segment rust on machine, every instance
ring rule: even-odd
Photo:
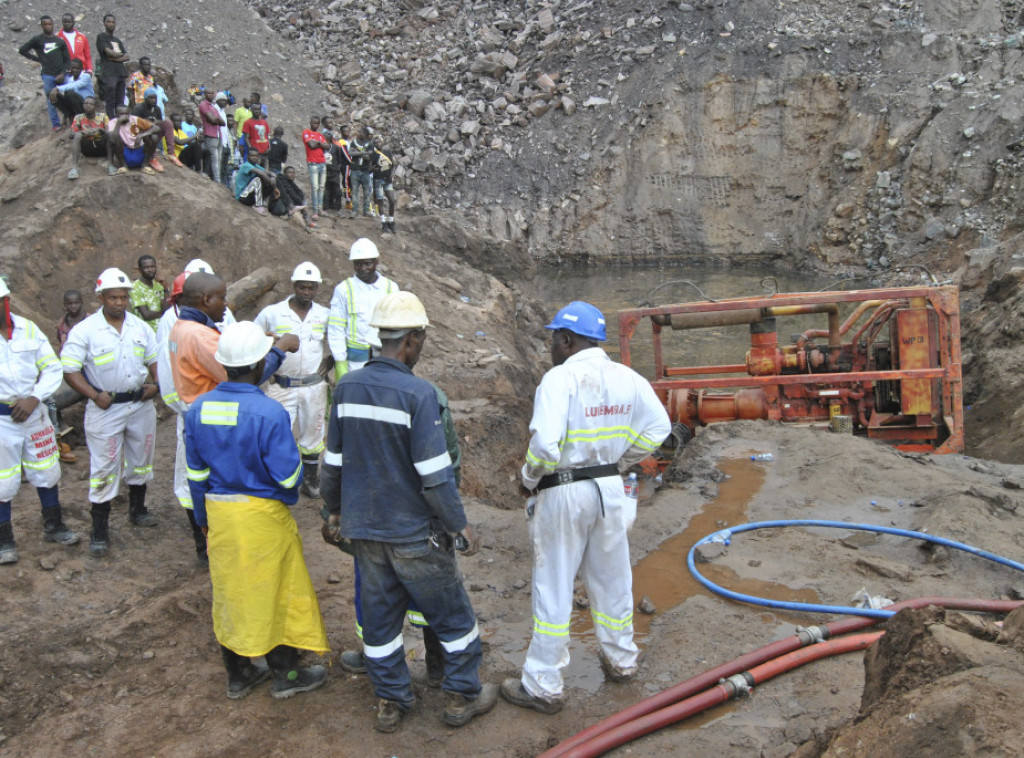
[[[767,419],[797,423],[828,423],[874,439],[880,439],[908,451],[947,453],[964,451],[959,298],[956,286],[920,286],[870,290],[780,294],[639,308],[619,312],[620,357],[624,364],[631,365],[631,343],[643,321],[649,322],[653,337],[654,387],[674,423],[694,429],[711,423],[742,419]],[[664,360],[663,331],[710,328],[749,323],[751,343],[746,355],[718,365],[670,366]],[[787,317],[820,313],[823,328],[808,329],[793,335],[788,344],[780,344],[777,325]]]

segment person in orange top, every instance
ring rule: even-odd
[[[198,272],[186,278],[178,305],[178,320],[171,329],[168,340],[170,359],[175,388],[182,403],[189,407],[198,396],[212,390],[227,378],[225,369],[215,358],[220,333],[215,325],[223,320],[226,309],[226,284],[219,276]],[[279,368],[287,352],[297,352],[300,340],[292,333],[279,338],[266,356],[266,367],[260,384],[270,378]]]

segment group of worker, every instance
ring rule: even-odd
[[[128,310],[131,281],[119,269],[104,270],[95,286],[102,308],[72,328],[59,361],[33,323],[10,313],[8,287],[0,281],[3,323],[0,359],[0,564],[14,548],[9,509],[23,472],[40,493],[45,539],[71,545],[79,539],[62,521],[57,491],[60,469],[53,427],[39,405],[64,379],[88,399],[84,424],[90,453],[91,553],[107,553],[109,508],[123,481],[128,487],[130,521],[142,527],[155,522],[145,505],[146,484],[152,477],[157,392],[178,414],[179,445],[174,490],[189,516],[199,558],[209,560],[213,623],[228,676],[227,697],[239,700],[269,678],[275,699],[313,690],[328,680],[324,666],[300,666],[300,650],[328,653],[326,633],[290,506],[303,494],[322,498],[322,538],[355,557],[356,618],[363,650],[342,653],[342,668],[369,675],[377,700],[375,729],[392,733],[416,702],[404,653],[403,625],[407,618],[424,629],[429,683],[445,692],[444,722],[457,727],[493,709],[499,694],[512,704],[552,715],[563,705],[562,672],[567,665],[574,576],[579,573],[588,587],[602,666],[609,681],[629,681],[637,672],[638,650],[634,642],[628,533],[636,514],[636,500],[625,491],[619,469],[651,455],[671,432],[667,414],[647,381],[628,368],[612,362],[598,344],[607,338],[603,314],[582,301],[568,304],[552,319],[551,369],[538,387],[520,490],[526,499],[534,555],[532,599],[534,628],[522,675],[496,685],[479,680],[482,649],[476,618],[457,565],[456,551],[472,556],[480,545],[459,498],[459,443],[443,391],[413,373],[425,345],[429,320],[421,301],[375,271],[380,254],[370,240],[359,239],[349,251],[355,273],[336,287],[329,310],[313,302],[322,278],[315,264],[303,261],[292,274],[294,295],[261,311],[254,321],[235,322],[226,306],[226,285],[204,261],[193,261],[176,280],[158,328],[166,338]],[[333,361],[335,382],[324,443],[325,379]]]

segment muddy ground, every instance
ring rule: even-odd
[[[1019,558],[1022,469],[958,456],[907,456],[883,445],[817,430],[744,422],[709,428],[681,455],[658,494],[643,500],[632,536],[636,600],[647,594],[658,609],[653,616],[637,615],[637,631],[646,657],[636,683],[607,685],[600,674],[586,612],[577,612],[565,710],[552,718],[499,703],[494,713],[458,730],[444,727],[442,695],[426,686],[418,633],[407,634],[411,670],[422,696],[418,707],[394,736],[372,731],[374,701],[367,680],[332,667],[326,688],[280,703],[263,687],[241,702],[229,701],[211,624],[209,575],[195,561],[186,520],[169,492],[174,429],[169,419],[160,424],[157,474],[149,500],[161,523],[154,530],[128,527],[125,504],[114,509],[111,556],[92,560],[84,544],[67,549],[42,542],[34,497],[23,491],[15,500],[14,521],[22,561],[0,573],[4,643],[0,649],[0,752],[6,755],[294,756],[535,755],[589,724],[670,685],[826,617],[742,605],[713,596],[698,586],[685,570],[685,554],[697,539],[724,526],[764,519],[811,518],[846,520],[927,531]],[[790,529],[742,534],[704,569],[712,580],[756,595],[844,604],[860,589],[895,600],[938,594],[992,598],[1024,595],[1024,576],[1006,568],[945,548],[924,551],[918,542],[857,532]],[[835,730],[858,715],[864,683],[863,653],[813,664],[755,689],[753,696],[618,750],[620,755],[744,754],[816,756],[834,740],[831,755],[884,755],[891,732],[862,726],[853,747]],[[515,673],[522,662],[530,628],[530,556],[523,513],[469,498],[466,505],[486,547],[461,563],[486,643],[482,676],[492,682]],[[916,729],[931,725],[930,740],[947,755],[971,755],[971,746],[989,745],[993,755],[1021,754],[1024,744],[1018,730],[999,730],[997,716],[1024,696],[1021,654],[989,633],[937,676],[973,677],[972,711],[989,715],[957,726],[932,717],[950,702],[927,695],[939,685],[905,681],[888,702],[876,691],[869,709],[872,719],[906,720],[906,700],[913,699]],[[294,508],[329,634],[332,656],[355,645],[351,559],[319,541],[318,503],[303,498]],[[85,460],[66,468],[62,494],[70,527],[87,531]],[[932,619],[905,632],[901,659],[921,665],[924,654],[949,655],[950,641],[926,646],[945,625]],[[772,463],[750,463],[753,451],[774,452]]]

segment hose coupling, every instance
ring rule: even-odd
[[[748,696],[755,682],[753,676],[748,672],[744,672],[731,676],[721,681],[727,688],[731,689],[731,699],[735,699]]]
[[[830,632],[828,628],[820,625],[808,627],[796,626],[796,633],[803,647],[823,642],[830,638]]]

